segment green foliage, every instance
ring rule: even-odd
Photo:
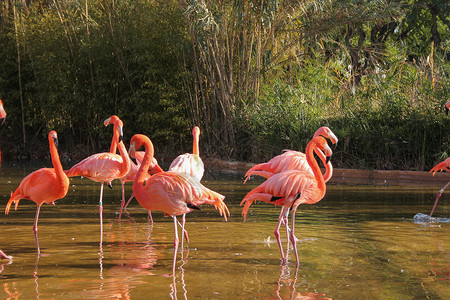
[[[0,131],[3,154],[9,156],[28,156],[35,153],[47,153],[46,134],[51,129],[57,130],[61,138],[62,151],[81,157],[108,148],[112,129],[105,129],[102,121],[114,113],[124,120],[125,142],[135,133],[146,133],[155,143],[157,155],[172,157],[191,148],[191,127],[198,124],[202,129],[202,151],[205,155],[259,162],[269,159],[286,148],[302,150],[319,126],[329,125],[341,140],[333,154],[336,167],[425,170],[448,154],[450,121],[440,108],[448,99],[450,66],[448,62],[449,30],[448,3],[440,0],[384,1],[375,0],[364,4],[345,1],[274,2],[160,1],[31,1],[0,6],[0,94],[8,114],[6,124]]]

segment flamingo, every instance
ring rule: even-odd
[[[445,160],[439,163],[430,170],[430,174],[432,172],[434,177],[436,172],[441,171],[445,171],[450,172],[450,157]],[[437,194],[435,202],[432,209],[430,213],[431,218],[433,214],[437,204],[442,194],[445,190],[450,184],[450,180]],[[448,115],[450,108],[450,100],[448,100],[445,105],[445,110],[447,115]]]
[[[130,171],[123,177],[119,179],[121,183],[122,191],[122,198],[120,211],[119,216],[119,222],[120,222],[123,209],[125,205],[125,183],[132,182],[136,175],[138,169],[141,163],[143,158],[144,152],[138,151],[136,154],[136,164],[132,163],[130,165]],[[149,169],[147,177],[149,177],[154,174],[163,171],[161,167],[158,164],[156,158],[153,158],[152,162]],[[117,150],[118,140],[118,133],[115,129],[114,132],[112,142],[110,148],[110,152],[115,154]],[[108,126],[110,124],[114,124],[119,118],[118,116],[114,115],[104,121],[104,126]],[[153,225],[152,216],[150,210],[148,213],[149,219]],[[133,199],[134,195],[132,194],[128,200],[127,205]]]
[[[57,149],[57,135],[56,131],[51,131],[48,135],[50,151],[53,168],[42,168],[31,173],[22,180],[19,186],[11,196],[6,206],[5,213],[7,215],[13,202],[15,203],[15,211],[17,209],[20,199],[27,199],[33,201],[37,204],[37,208],[35,218],[33,229],[35,237],[38,256],[40,256],[40,251],[38,239],[38,219],[41,205],[45,203],[52,204],[57,200],[65,197],[68,191],[69,185],[69,179],[64,172],[59,157]]]
[[[195,178],[200,182],[204,174],[204,164],[199,154],[199,144],[200,128],[197,126],[195,126],[192,131],[193,139],[193,147],[192,154],[188,153],[183,154],[174,159],[169,167],[169,171],[177,172],[182,173]],[[186,230],[184,229],[185,225],[185,213],[182,216],[182,224],[181,226],[185,236],[186,240],[189,241],[188,235]]]
[[[324,179],[318,164],[313,154],[315,146],[320,148],[327,156],[331,155],[331,151],[325,139],[321,136],[315,136],[308,144],[305,151],[306,159],[313,172],[313,176],[309,171],[295,170],[289,170],[273,175],[260,185],[248,193],[244,198],[241,203],[244,207],[242,213],[245,221],[250,205],[257,200],[283,206],[279,218],[275,231],[274,231],[281,254],[283,264],[287,263],[287,258],[284,254],[281,243],[279,229],[282,223],[287,224],[289,210],[292,210],[290,237],[289,238],[293,246],[297,265],[299,264],[295,234],[294,236],[295,219],[295,215],[297,208],[300,204],[312,204],[316,203],[322,199],[326,192],[326,187]]]
[[[0,98],[0,118],[1,124],[2,126],[4,122],[6,117],[6,111],[4,109],[2,100]],[[6,255],[1,249],[0,252],[0,258],[9,259],[10,259],[13,257]],[[1,148],[0,150],[0,166],[1,164]]]
[[[179,243],[176,216],[185,214],[199,208],[200,204],[213,204],[226,221],[229,214],[229,210],[223,201],[224,196],[203,186],[195,177],[190,177],[185,174],[171,171],[157,173],[145,181],[146,174],[152,160],[154,154],[154,150],[152,142],[147,136],[141,134],[137,134],[132,137],[129,150],[130,156],[133,157],[136,150],[143,146],[145,147],[145,155],[132,186],[135,197],[143,208],[153,211],[154,210],[161,211],[173,218],[175,235],[174,242],[173,275],[175,272],[175,265],[177,252]]]
[[[169,171],[173,171],[186,174],[197,179],[201,182],[204,172],[204,164],[202,160],[199,155],[199,144],[200,128],[197,126],[195,126],[192,131],[193,137],[193,147],[192,154],[188,153],[180,155],[176,158],[174,160],[169,167]]]
[[[244,183],[253,175],[258,175],[267,178],[286,170],[302,170],[310,172],[312,175],[312,171],[306,160],[306,155],[302,152],[291,150],[282,150],[285,152],[276,156],[265,163],[261,163],[254,166],[247,171],[244,177],[245,177]],[[330,139],[333,144],[337,144],[338,140],[334,133],[326,126],[320,128],[315,132],[314,137],[321,136]],[[331,173],[324,175],[324,179],[326,183],[331,178],[332,170],[331,162],[328,162],[328,166],[331,170]],[[315,150],[316,153],[325,165],[325,156],[319,151]]]
[[[433,177],[435,173],[439,171],[445,171],[450,172],[450,157],[445,160],[439,163],[430,170],[430,172],[433,172]],[[437,194],[435,202],[432,209],[430,213],[430,217],[433,215],[434,211],[439,200],[442,194],[445,190],[450,184],[450,180]],[[450,107],[450,100],[449,102],[448,101]]]
[[[0,125],[4,125],[3,124],[6,118],[6,111],[4,109],[2,100],[0,98],[0,119],[1,123]],[[1,148],[0,150],[0,166],[1,164]]]
[[[113,153],[99,153],[91,155],[75,165],[69,170],[65,171],[68,177],[81,176],[86,177],[94,181],[101,183],[99,204],[100,224],[100,234],[102,239],[103,233],[103,220],[102,215],[103,207],[102,202],[103,188],[104,182],[109,183],[115,179],[123,178],[130,171],[131,165],[129,157],[122,140],[123,134],[123,122],[118,118],[114,123],[114,129],[120,155]]]

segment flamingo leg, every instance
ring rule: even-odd
[[[177,223],[178,222],[176,216],[174,216],[176,215],[172,216],[174,220],[174,235],[175,233],[174,242],[174,248],[173,265],[173,271],[172,276],[175,276],[175,272],[176,260],[177,253],[179,242],[178,234]]]
[[[184,220],[184,224],[182,224],[178,221],[177,221],[179,226],[183,229],[183,233],[187,243],[189,243],[189,237],[187,232],[188,231],[184,229],[185,219]],[[183,216],[185,217],[185,213]]]
[[[438,193],[434,204],[432,209],[430,213],[430,218],[433,214],[435,209],[439,199],[440,199],[440,197],[445,190],[450,184],[450,180]]]
[[[295,255],[296,260],[296,264],[298,267],[299,263],[297,249],[296,242],[297,240],[295,236],[295,218],[296,208],[293,208],[292,211],[291,222],[292,222],[290,235],[290,239],[293,246],[293,250]]]
[[[121,221],[121,217],[122,213],[125,203],[125,187],[124,182],[121,182],[122,188],[122,198],[120,211],[119,216],[119,222]]]
[[[286,255],[288,255],[289,247],[289,236],[290,230],[288,220],[289,208],[284,208],[285,210],[285,212],[283,216],[283,222],[285,226],[286,230],[287,248]]]
[[[151,225],[155,224],[154,223],[151,212],[152,211],[148,210],[148,221],[151,222]]]
[[[280,250],[282,259],[282,263],[284,264],[286,260],[283,249],[279,230],[281,225],[284,220],[284,218],[286,207],[283,207],[280,213],[279,219],[277,225],[275,229],[274,234],[277,240],[278,245]]]
[[[35,218],[33,229],[34,235],[35,235],[35,239],[37,250],[38,258],[40,255],[40,249],[38,239],[38,221],[40,210],[41,205],[37,205],[36,213]]]
[[[125,210],[129,204],[134,197],[134,193],[132,193],[129,199],[125,205],[124,208]]]
[[[102,181],[101,185],[100,194],[99,205],[100,223],[100,234],[101,238],[100,239],[100,243],[102,243],[103,229],[103,219],[102,215],[103,209],[102,201],[103,191],[103,187],[104,183]]]

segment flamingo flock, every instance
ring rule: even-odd
[[[37,206],[33,229],[38,257],[41,255],[38,238],[38,222],[40,207],[45,203],[54,205],[56,201],[67,196],[70,178],[76,176],[81,176],[100,183],[99,209],[100,223],[100,245],[102,244],[103,228],[103,187],[105,183],[111,187],[112,180],[119,179],[122,187],[122,197],[119,218],[119,223],[123,212],[134,196],[142,208],[148,210],[149,220],[153,224],[151,211],[159,211],[172,218],[174,225],[173,275],[179,246],[178,226],[181,227],[182,236],[189,242],[188,234],[185,228],[186,214],[196,210],[200,210],[200,206],[206,204],[213,205],[226,222],[231,213],[224,201],[225,196],[204,186],[201,182],[204,172],[204,164],[200,156],[199,145],[200,128],[196,125],[193,129],[193,144],[192,153],[181,154],[171,164],[167,172],[162,169],[155,158],[154,146],[150,138],[142,134],[134,134],[127,152],[123,139],[124,124],[118,116],[114,115],[104,121],[104,126],[113,125],[113,136],[109,152],[97,153],[86,158],[67,170],[63,170],[58,153],[58,137],[56,131],[50,131],[48,137],[51,159],[53,168],[42,168],[27,175],[12,194],[6,206],[5,214],[9,214],[13,202],[16,210],[21,199],[32,200]],[[338,138],[328,127],[321,127],[315,133],[307,145],[304,153],[292,150],[285,150],[267,162],[258,164],[249,169],[244,176],[244,185],[251,176],[260,176],[267,179],[248,193],[241,201],[243,219],[246,221],[251,204],[260,201],[282,207],[274,231],[281,256],[281,265],[288,264],[288,252],[291,244],[295,258],[295,264],[299,266],[299,261],[295,231],[295,214],[300,204],[314,204],[323,199],[326,193],[326,184],[333,175],[333,167],[330,160],[332,153],[328,141],[337,146]],[[450,171],[450,157],[430,170],[434,174],[439,170]],[[125,202],[125,185],[132,181],[132,196]],[[281,240],[280,227],[285,226],[287,243],[285,252]],[[440,196],[450,183],[449,181],[439,192],[430,215],[432,215]],[[0,122],[6,115],[0,99]],[[0,250],[0,258],[12,258]],[[447,114],[450,109],[450,100],[445,106]],[[319,161],[324,166],[325,172],[319,167]],[[181,224],[176,218],[181,215]],[[143,147],[145,151],[137,151]],[[289,225],[289,213],[291,218]]]

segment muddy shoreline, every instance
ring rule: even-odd
[[[344,169],[334,168],[333,175],[329,182],[331,183],[363,185],[365,184],[374,185],[394,185],[405,186],[409,185],[424,186],[441,186],[450,181],[450,173],[444,172],[438,172],[433,177],[432,173],[421,171],[403,171],[397,170],[393,171],[389,170],[366,170]],[[229,161],[225,161],[217,159],[204,159],[205,167],[208,168],[244,175],[248,169],[256,164],[243,162]]]

